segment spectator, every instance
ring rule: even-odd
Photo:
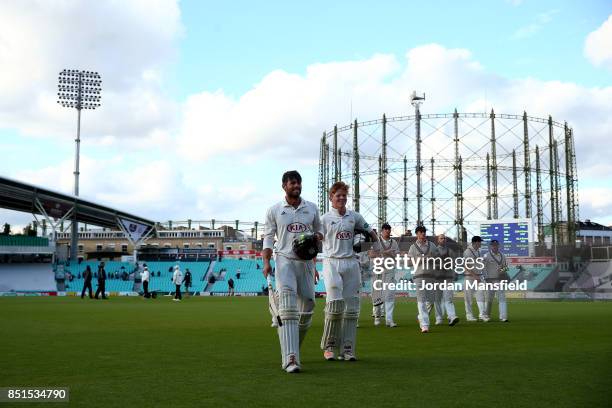
[[[240,279],[241,271],[242,270],[238,269],[237,268],[236,275],[237,280],[239,280]]]
[[[84,278],[84,282],[81,295],[81,299],[83,299],[85,294],[86,289],[88,290],[89,298],[93,298],[92,293],[92,274],[90,266],[88,265],[85,270],[83,276]]]
[[[210,279],[209,277],[209,282],[210,284],[214,284],[216,280],[215,276],[213,275],[215,274],[211,274]]]
[[[157,277],[160,277],[161,276],[161,272],[159,271],[158,270]]]
[[[95,294],[95,299],[99,299],[99,294],[102,294],[102,299],[107,299],[106,295],[105,294],[105,283],[107,276],[106,272],[104,268],[104,262],[101,262],[98,268],[97,278],[98,280],[98,287]]]
[[[229,296],[233,296],[234,294],[234,282],[232,278],[231,278],[228,280]]]
[[[257,262],[256,267],[256,269],[259,270],[260,268],[260,266]]]

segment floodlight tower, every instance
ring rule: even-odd
[[[91,71],[73,70],[65,69],[59,73],[58,86],[58,103],[67,108],[75,108],[77,111],[77,135],[75,141],[76,146],[74,180],[74,195],[79,196],[79,185],[80,137],[81,109],[95,109],[100,106],[102,83],[100,75],[96,72]],[[70,256],[71,260],[77,260],[78,230],[78,225],[75,211],[72,223],[71,242],[71,249]]]
[[[416,91],[413,91],[411,95],[411,103],[415,110],[416,150],[416,164],[417,186],[417,226],[423,225],[422,210],[422,187],[421,174],[423,169],[421,163],[421,141],[420,122],[421,118],[420,111],[420,106],[426,98],[424,93],[422,97],[416,95]]]

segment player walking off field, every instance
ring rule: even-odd
[[[386,326],[392,328],[398,325],[394,322],[395,290],[385,289],[381,293],[383,305],[374,308],[374,326],[380,325],[381,307],[384,307],[385,322]],[[397,242],[391,238],[391,227],[388,223],[384,223],[381,229],[381,235],[377,244],[374,249],[379,249],[379,253],[382,258],[395,258],[399,252],[399,246]],[[382,280],[382,284],[396,283],[396,268],[385,268],[382,274],[374,275],[374,280]],[[375,293],[374,288],[372,293]]]
[[[312,259],[308,260],[300,258],[293,249],[294,240],[308,233],[314,233],[317,241],[322,240],[320,216],[316,205],[301,198],[302,178],[297,171],[287,171],[282,178],[282,187],[285,192],[285,198],[267,211],[263,246],[263,273],[266,278],[272,271],[270,262],[276,236],[275,267],[276,289],[278,296],[278,310],[282,325],[278,329],[282,360],[281,367],[288,373],[300,372],[300,346],[311,324],[314,307],[315,264]]]
[[[413,281],[416,286],[418,317],[420,328],[422,333],[428,333],[430,324],[427,303],[433,303],[433,291],[431,290],[422,288],[423,284],[432,284],[435,282],[434,277],[435,263],[432,258],[438,257],[438,253],[436,245],[428,240],[426,236],[426,228],[420,224],[416,229],[417,240],[411,246],[408,252],[408,257],[412,259],[413,273]]]
[[[460,322],[455,311],[455,305],[453,302],[453,289],[438,289],[434,291],[434,306],[436,310],[436,324],[441,324],[445,312],[448,319],[448,325],[453,326]],[[436,283],[440,284],[444,283],[451,284],[455,282],[455,271],[451,268],[444,268],[445,261],[451,257],[454,266],[455,252],[446,245],[446,235],[441,234],[437,236],[436,245],[438,248],[438,254],[442,260],[442,267],[437,269]]]
[[[356,360],[355,352],[357,324],[360,304],[359,293],[361,285],[361,274],[359,262],[355,257],[353,246],[355,230],[361,230],[366,232],[375,240],[376,234],[359,213],[347,209],[346,205],[349,186],[342,182],[336,182],[331,187],[329,193],[332,209],[321,217],[324,238],[323,243],[324,260],[323,267],[323,277],[326,289],[325,319],[321,346],[326,360],[343,359],[349,361]]]
[[[499,242],[493,239],[490,243],[489,250],[484,257],[484,261],[486,273],[486,283],[498,283],[509,278],[507,273],[508,267],[505,255],[499,251]],[[508,322],[506,297],[503,289],[498,290],[487,290],[486,297],[486,316],[490,318],[492,305],[496,294],[499,302],[499,319],[503,322]]]
[[[472,301],[474,296],[476,297],[479,314],[479,318],[485,322],[489,321],[485,308],[485,291],[483,290],[469,288],[467,284],[468,281],[475,282],[483,282],[483,270],[478,268],[478,264],[475,259],[480,258],[480,249],[482,240],[480,236],[474,236],[471,241],[471,243],[464,252],[463,256],[466,263],[465,274],[464,300],[465,302],[466,317],[467,321],[476,321],[473,315],[472,306]],[[471,266],[467,261],[471,258]]]

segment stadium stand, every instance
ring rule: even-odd
[[[0,235],[0,246],[17,246],[40,247],[45,247],[49,246],[49,242],[48,238],[27,236],[10,236]]]
[[[0,263],[0,292],[23,291],[57,291],[53,269],[51,263]]]
[[[129,292],[133,291],[134,283],[134,276],[129,275],[135,271],[133,265],[127,262],[111,261],[105,261],[105,269],[108,277],[106,281],[106,292]],[[83,274],[87,266],[90,266],[92,273],[97,274],[100,261],[84,261],[79,264],[78,262],[71,262],[65,267],[65,272],[69,272],[72,276],[72,280],[67,278],[65,282],[65,290],[68,292],[81,292],[84,283]],[[95,276],[92,280],[92,285],[94,292],[97,288],[97,280]],[[124,271],[127,274],[128,280],[121,279]],[[110,277],[116,274],[117,278]]]
[[[198,292],[203,290],[206,284],[204,280],[210,266],[210,262],[206,261],[198,262],[185,262],[155,261],[146,263],[151,273],[151,280],[149,286],[149,291],[168,292],[175,292],[175,287],[171,280],[174,266],[178,264],[183,274],[183,276],[188,268],[192,275],[192,284],[190,292]],[[159,271],[159,276],[157,276]]]
[[[215,262],[213,269],[213,274],[216,280],[212,288],[211,293],[215,294],[229,293],[228,281],[231,277],[235,283],[234,288],[236,293],[257,293],[262,292],[262,289],[267,286],[267,282],[262,273],[263,263],[262,259],[233,259],[225,258]],[[240,272],[240,279],[237,278],[238,269]],[[272,267],[274,267],[274,263],[272,260]],[[257,267],[259,264],[259,270]]]

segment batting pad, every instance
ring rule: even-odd
[[[295,355],[296,360],[299,365],[299,344],[298,321],[299,316],[297,308],[297,300],[295,292],[287,291],[281,291],[279,294],[279,312],[283,325],[278,328],[279,337],[282,357],[282,367],[286,369],[288,358],[291,354]]]
[[[329,301],[326,303],[325,312],[325,318],[323,334],[321,342],[321,349],[325,350],[328,348],[335,348],[339,347],[342,322],[345,307],[345,303],[343,299],[338,299]]]
[[[343,352],[349,352],[354,353],[356,341],[356,331],[358,319],[359,317],[360,301],[359,297],[346,298],[346,311],[345,309],[342,328],[343,344]]]
[[[306,334],[312,323],[312,320],[313,312],[302,312],[300,313],[299,314],[299,342],[300,348]]]

